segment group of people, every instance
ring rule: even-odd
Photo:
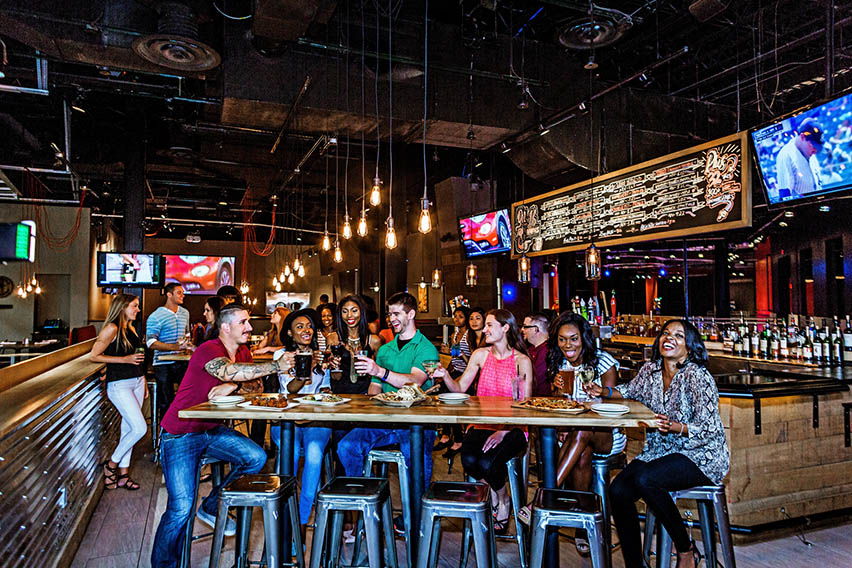
[[[272,326],[253,353],[285,352],[270,361],[254,362],[248,345],[252,328],[248,308],[213,297],[204,304],[208,327],[206,340],[195,348],[183,337],[182,289],[165,287],[166,302],[149,317],[144,343],[154,351],[154,374],[170,382],[181,367],[157,369],[159,352],[195,349],[161,422],[161,462],[169,498],[154,539],[152,567],[173,566],[178,562],[182,531],[191,515],[203,455],[231,462],[229,474],[203,499],[197,514],[202,521],[214,525],[219,489],[239,475],[261,471],[268,458],[262,446],[267,428],[258,442],[217,422],[178,418],[179,411],[222,395],[268,391],[308,394],[326,391],[342,394],[379,394],[413,383],[425,389],[440,381],[447,391],[502,397],[556,396],[639,400],[656,413],[656,429],[648,430],[645,448],[614,480],[611,487],[612,510],[627,567],[643,565],[636,501],[643,498],[672,537],[681,568],[694,566],[691,543],[668,491],[723,481],[729,461],[714,379],[706,369],[707,353],[696,329],[686,320],[667,321],[655,343],[652,358],[629,383],[618,384],[618,361],[597,346],[590,324],[582,317],[569,311],[554,317],[544,312],[529,314],[520,326],[510,311],[456,308],[452,344],[443,346],[452,362],[427,374],[425,362],[439,359],[438,349],[416,328],[417,299],[405,292],[392,295],[386,306],[392,337],[387,343],[372,330],[367,305],[359,295],[346,296],[337,303],[293,311],[277,308],[271,316]],[[140,350],[143,340],[132,325],[139,311],[139,298],[118,294],[92,352],[92,360],[107,363],[107,394],[122,415],[121,438],[104,467],[107,488],[139,489],[129,475],[131,449],[147,430],[140,406],[147,393]],[[435,445],[436,432],[428,427],[424,433],[424,479],[411,482],[429,484],[433,447],[460,453],[465,473],[490,485],[497,533],[506,531],[511,506],[506,486],[507,461],[526,452],[531,432],[523,426],[478,426],[445,432]],[[321,459],[329,443],[335,444],[340,463],[347,476],[360,476],[365,458],[372,448],[397,444],[410,465],[411,449],[408,427],[332,429],[311,423],[296,426],[294,472],[303,457],[299,513],[304,532],[319,485]],[[578,429],[562,432],[557,472],[559,486],[586,491],[591,487],[593,456],[621,453],[627,441],[623,430]],[[295,377],[295,351],[309,349],[314,353],[310,377]],[[565,366],[595,374],[593,382],[565,384]],[[576,540],[580,553],[589,551],[582,534]],[[225,534],[235,533],[235,522],[229,518]],[[277,444],[279,434],[274,426],[271,440]]]

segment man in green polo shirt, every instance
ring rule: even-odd
[[[354,364],[358,373],[373,376],[368,394],[394,391],[406,384],[414,383],[428,389],[430,381],[423,367],[423,361],[439,359],[438,351],[415,326],[416,299],[410,293],[397,293],[388,300],[388,313],[392,329],[396,335],[393,341],[382,346],[378,351],[375,361],[365,357],[359,357]],[[364,459],[373,448],[395,444],[399,444],[410,472],[410,437],[408,427],[387,429],[371,428],[354,428],[338,442],[337,449],[338,456],[348,476],[361,476]],[[431,451],[435,436],[435,430],[424,429],[424,470],[426,486],[431,479],[432,462]]]

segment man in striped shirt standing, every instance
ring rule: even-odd
[[[158,415],[163,416],[174,398],[174,383],[180,383],[187,367],[187,363],[161,360],[163,355],[179,352],[184,349],[194,349],[186,335],[189,331],[189,311],[182,307],[185,292],[179,283],[170,282],[162,289],[166,300],[164,305],[157,308],[148,318],[146,324],[146,346],[154,351],[153,368],[157,383],[158,397]]]

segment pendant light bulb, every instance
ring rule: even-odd
[[[303,263],[299,268],[297,273],[299,277],[304,277],[305,275],[305,268]]]
[[[386,222],[387,226],[386,239],[386,248],[391,249],[396,248],[397,244],[397,239],[394,227],[394,221],[392,217],[388,217]]]
[[[38,282],[35,276],[33,276],[31,280],[31,284],[34,286],[36,286]]]
[[[530,262],[528,257],[524,253],[520,258],[518,262],[518,282],[523,283],[529,282],[530,278]]]
[[[331,245],[330,236],[327,230],[326,230],[323,235],[321,247],[323,251],[328,251],[331,249]]]
[[[421,199],[421,211],[418,226],[418,230],[423,234],[429,233],[432,229],[432,223],[429,209],[430,203],[428,199],[425,197]]]
[[[366,215],[366,210],[362,210],[359,220],[357,228],[357,234],[361,237],[366,237],[368,232],[367,222]]]
[[[241,294],[244,295],[248,294],[248,293],[250,289],[249,285],[247,281],[242,281],[242,282],[239,289],[240,289]]]
[[[297,254],[293,262],[293,269],[294,271],[298,271],[300,266],[301,266],[301,260],[299,255]]]
[[[381,188],[382,182],[380,178],[376,176],[373,181],[373,185],[370,193],[369,202],[371,206],[376,207],[381,204]]]
[[[602,266],[600,253],[593,243],[585,250],[585,268],[586,278],[589,280],[598,280],[601,278]]]
[[[295,276],[292,272],[287,278],[287,283],[289,284],[293,284],[295,281]]]
[[[33,291],[37,294],[41,294],[42,290],[40,286],[36,286],[35,290]]]
[[[278,276],[279,283],[280,282],[284,282],[286,278],[286,276],[284,273],[283,268],[281,272]]]
[[[439,289],[442,285],[442,272],[439,268],[435,268],[432,273],[432,279],[431,284],[432,288]]]
[[[478,275],[478,271],[476,265],[472,262],[466,267],[466,285],[469,287],[475,287],[477,284]]]
[[[348,214],[344,216],[344,222],[342,230],[342,235],[344,239],[349,240],[352,236],[352,228]]]
[[[343,261],[343,257],[339,242],[339,240],[335,241],[333,256],[334,263],[340,263]]]
[[[33,285],[30,283],[28,283],[26,287],[26,292],[30,293],[31,292],[33,291]]]
[[[290,275],[291,271],[291,269],[288,262],[288,264],[285,264],[283,272],[285,276],[285,277]]]
[[[276,282],[274,288],[276,292],[280,292],[282,288],[280,283]]]
[[[277,276],[273,276],[273,280],[272,281],[273,287],[275,287],[278,285],[278,281]]]

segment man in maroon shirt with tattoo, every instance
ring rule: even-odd
[[[521,330],[525,340],[529,346],[528,351],[532,363],[534,380],[533,389],[533,397],[552,396],[552,387],[546,376],[549,319],[544,313],[535,312],[528,315],[524,320]]]
[[[205,455],[230,462],[230,471],[219,486],[214,487],[198,509],[198,518],[212,526],[215,522],[220,488],[241,475],[260,472],[268,457],[262,448],[245,436],[216,422],[179,418],[179,411],[204,402],[212,398],[240,392],[260,392],[260,377],[287,371],[293,366],[293,353],[286,354],[277,361],[254,364],[247,343],[250,336],[249,310],[238,304],[231,304],[222,308],[217,316],[218,338],[205,342],[195,350],[176,396],[162,420],[161,459],[168,496],[167,508],[160,521],[153,544],[151,563],[154,568],[178,566],[182,533],[190,516],[193,499],[196,494],[201,460]],[[225,534],[235,534],[235,523],[229,517]]]

